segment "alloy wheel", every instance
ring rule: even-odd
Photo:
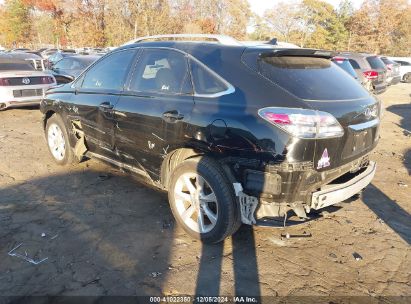
[[[192,172],[182,174],[177,180],[174,190],[176,208],[178,215],[187,226],[194,231],[201,234],[209,232],[215,227],[218,217],[218,205],[216,196],[214,191],[206,180],[200,175],[197,173]]]
[[[60,161],[64,159],[65,153],[65,140],[64,135],[61,129],[57,124],[54,123],[49,126],[48,131],[48,144],[54,158]]]

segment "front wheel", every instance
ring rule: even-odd
[[[64,124],[60,116],[55,114],[47,120],[45,132],[47,143],[51,154],[56,163],[60,165],[64,165],[72,163],[75,159],[74,154],[70,146],[68,139],[68,134]]]
[[[183,227],[188,234],[207,243],[216,243],[221,241],[235,232],[238,228],[241,219],[233,188],[226,177],[220,165],[206,156],[190,159],[185,161],[176,168],[172,174],[168,191],[170,205],[177,222]]]

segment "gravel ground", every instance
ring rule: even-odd
[[[372,156],[378,163],[378,171],[374,180],[360,196],[327,209],[319,219],[286,228],[242,227],[237,234],[220,245],[206,246],[188,237],[175,223],[168,205],[166,194],[153,189],[113,168],[93,160],[69,167],[60,167],[54,164],[47,150],[40,125],[41,115],[37,109],[19,109],[0,112],[0,295],[146,295],[150,296],[192,294],[206,295],[303,296],[411,296],[411,110],[411,84],[398,84],[380,96],[385,108],[380,144]],[[36,266],[18,257],[8,255],[9,250],[22,243],[16,252],[38,260],[49,258]],[[312,235],[309,237],[281,238],[284,233],[295,235]],[[355,259],[355,252],[362,258]]]

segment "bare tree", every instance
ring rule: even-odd
[[[272,8],[268,10],[264,13],[264,19],[267,23],[274,31],[282,36],[278,38],[284,39],[288,43],[292,32],[300,29],[301,23],[301,18],[300,6],[299,2],[280,2]]]

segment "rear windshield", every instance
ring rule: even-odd
[[[372,69],[385,69],[385,65],[383,61],[379,58],[375,56],[369,56],[371,57],[367,57],[366,59],[370,65]]]
[[[338,66],[344,70],[352,76],[352,77],[357,78],[357,75],[353,67],[348,60],[349,59],[338,60],[340,59],[333,59],[332,61]]]
[[[272,82],[285,89],[296,96],[302,99],[313,100],[340,100],[364,98],[369,95],[356,80],[328,59],[308,57],[296,57],[290,56],[276,57],[265,57],[258,60],[257,68],[259,73]]]
[[[361,69],[357,61],[353,59],[349,59],[350,64],[351,64],[354,69]]]
[[[9,70],[16,70],[20,71],[35,70],[33,66],[28,62],[27,62],[21,61],[23,62],[0,62],[0,70],[4,70],[2,71]]]

